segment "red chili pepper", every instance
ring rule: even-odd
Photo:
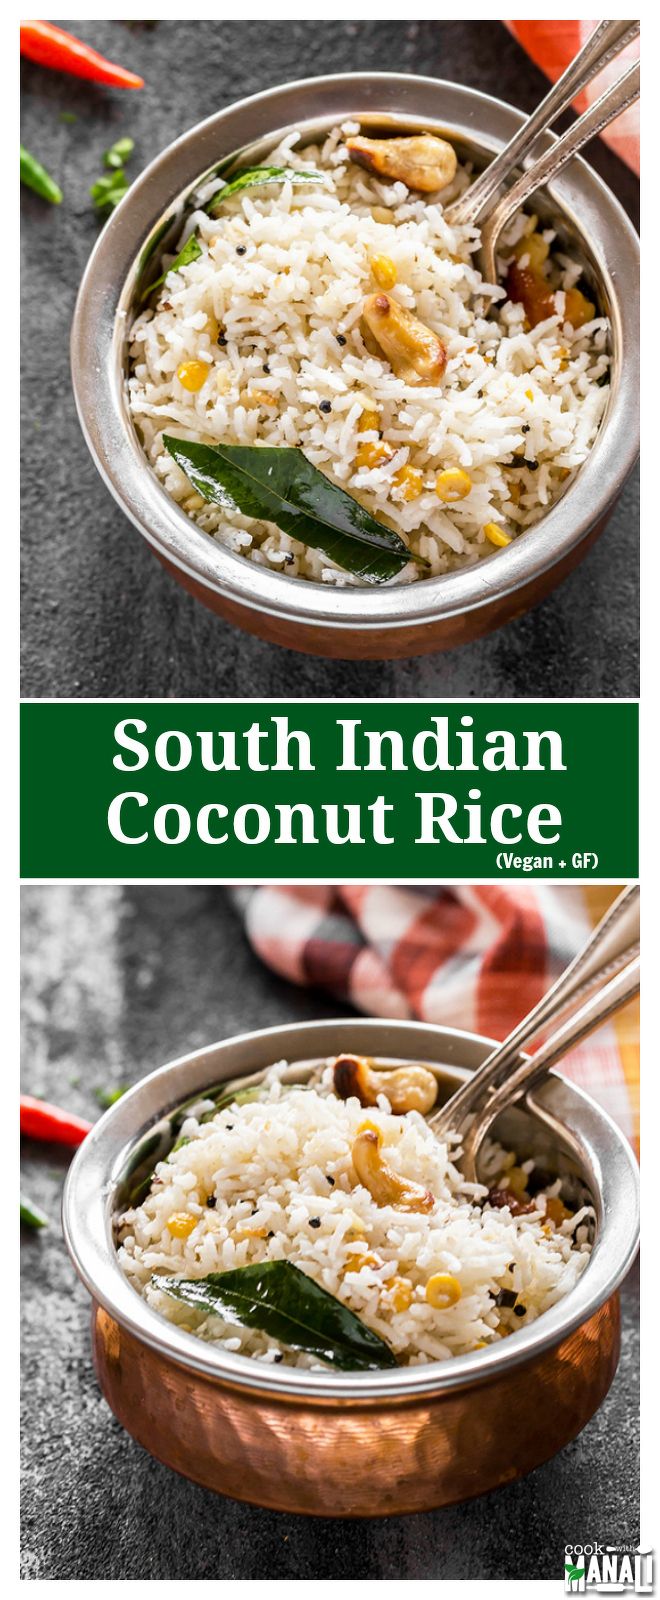
[[[143,87],[144,79],[105,59],[101,54],[50,22],[32,21],[20,23],[20,49],[22,55],[41,65],[99,83],[118,87],[135,89]]]
[[[72,1147],[80,1145],[92,1127],[91,1123],[54,1105],[29,1096],[20,1096],[20,1127],[21,1133],[35,1139],[57,1143]]]

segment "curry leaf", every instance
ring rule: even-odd
[[[170,1153],[172,1155],[182,1148],[189,1144],[191,1140],[189,1136],[181,1135],[174,1144]]]
[[[161,286],[170,273],[174,272],[196,260],[202,255],[202,249],[197,236],[193,232],[168,268],[153,282],[144,289],[140,297],[141,302],[147,299],[155,289]]]
[[[219,1314],[228,1323],[259,1329],[290,1348],[301,1350],[343,1370],[370,1370],[397,1366],[397,1361],[389,1346],[344,1305],[293,1264],[286,1261],[268,1261],[198,1279],[188,1280],[161,1274],[152,1275],[151,1285],[200,1312]]]
[[[344,569],[371,582],[382,582],[394,576],[412,559],[425,566],[421,558],[413,557],[399,535],[372,516],[364,507],[312,465],[299,448],[258,446],[211,446],[163,435],[163,443],[196,489],[207,500],[257,519],[266,519],[303,544],[319,550]]]
[[[210,1121],[222,1110],[234,1105],[238,1106],[256,1101],[263,1097],[264,1091],[262,1085],[258,1085],[234,1091],[229,1091],[218,1096],[215,1100],[213,1108],[201,1114],[199,1121],[203,1123]]]
[[[219,209],[226,199],[247,188],[289,181],[296,183],[314,182],[321,183],[321,174],[317,172],[307,172],[300,169],[271,166],[245,168],[239,172],[225,184],[223,188],[214,195],[207,208],[209,215],[213,217],[217,215]]]

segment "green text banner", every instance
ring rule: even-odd
[[[371,702],[248,701],[227,702],[25,702],[22,707],[22,876],[32,878],[356,879],[420,880],[519,877],[623,879],[637,876],[637,707],[629,702]]]

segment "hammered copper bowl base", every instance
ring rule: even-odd
[[[532,1322],[488,1347],[440,1361],[369,1372],[310,1369],[251,1360],[200,1338],[156,1312],[129,1282],[118,1261],[114,1222],[135,1187],[171,1149],[181,1108],[229,1081],[259,1075],[274,1061],[288,1061],[289,1081],[304,1083],[329,1056],[350,1048],[388,1066],[422,1060],[436,1071],[440,1104],[486,1059],[494,1042],[462,1030],[419,1022],[352,1017],[278,1025],[214,1043],[165,1065],[128,1090],[97,1122],[69,1167],[63,1201],[63,1233],[74,1264],[92,1299],[94,1357],[101,1390],[121,1424],[161,1462],[213,1491],[271,1509],[329,1517],[373,1517],[427,1510],[471,1498],[524,1475],[573,1440],[603,1401],[616,1370],[620,1340],[618,1288],[637,1250],[639,1210],[637,1166],[624,1135],[584,1092],[555,1074],[521,1106],[513,1106],[498,1119],[494,1137],[550,1172],[561,1172],[594,1207],[595,1244],[588,1265],[569,1293]]]
[[[480,1385],[410,1400],[364,1403],[278,1399],[258,1390],[237,1392],[231,1385],[186,1370],[145,1345],[95,1304],[92,1321],[95,1366],[102,1392],[121,1424],[158,1460],[208,1489],[270,1509],[316,1516],[358,1518],[425,1511],[477,1496],[522,1476],[552,1456],[579,1433],[603,1401],[614,1377],[620,1350],[620,1299],[616,1293],[586,1322],[554,1347]]]

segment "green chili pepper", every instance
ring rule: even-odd
[[[62,192],[50,175],[37,159],[33,156],[21,145],[20,150],[20,177],[22,182],[43,198],[53,204],[58,204],[63,200]]]
[[[100,211],[113,209],[124,196],[130,186],[124,170],[120,169],[107,172],[92,185],[90,192],[95,208]]]
[[[20,1201],[20,1219],[22,1224],[36,1230],[48,1226],[48,1219],[44,1213],[31,1201],[26,1197],[21,1194]]]
[[[134,149],[134,140],[127,136],[120,139],[108,150],[103,154],[104,166],[109,169],[120,169],[130,157]]]

